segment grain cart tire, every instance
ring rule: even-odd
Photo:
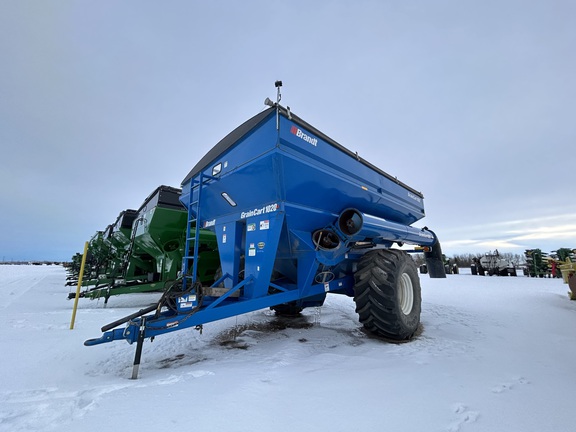
[[[404,251],[390,249],[370,251],[360,259],[355,275],[354,298],[359,319],[365,329],[376,335],[393,340],[403,340],[410,339],[416,331],[420,322],[421,306],[421,288],[416,266],[414,262]]]
[[[303,309],[297,302],[292,302],[276,305],[269,308],[274,311],[275,311],[276,315],[287,317],[294,317],[299,316]]]

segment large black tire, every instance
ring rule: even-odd
[[[360,260],[355,274],[354,299],[359,320],[368,331],[379,336],[394,340],[403,340],[410,339],[418,328],[420,322],[421,306],[421,289],[416,264],[404,251],[390,249],[369,251]]]
[[[276,315],[287,317],[294,317],[299,316],[303,309],[297,302],[292,302],[276,305],[269,308],[274,311],[275,311]]]

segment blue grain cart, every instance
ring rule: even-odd
[[[164,294],[158,304],[103,327],[103,337],[86,341],[87,346],[120,339],[138,343],[136,365],[139,361],[139,351],[143,339],[264,308],[271,308],[279,314],[296,314],[306,307],[322,305],[328,293],[343,294],[354,298],[360,321],[368,331],[389,339],[404,340],[412,337],[419,325],[421,309],[421,291],[417,268],[408,253],[391,246],[409,244],[424,252],[430,277],[445,277],[440,245],[433,231],[410,226],[425,216],[422,194],[353,153],[277,103],[269,103],[269,107],[233,130],[203,157],[183,180],[180,200],[188,211],[187,242],[180,282]],[[211,287],[201,283],[197,277],[199,257],[198,242],[194,242],[201,228],[214,231],[218,242],[220,268]],[[125,328],[114,328],[126,323]]]

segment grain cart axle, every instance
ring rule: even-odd
[[[404,340],[412,337],[419,325],[421,308],[421,288],[415,263],[404,250],[390,248],[395,244],[411,244],[424,249],[430,277],[445,277],[441,248],[436,235],[428,229],[411,227],[413,223],[424,217],[423,195],[371,164],[333,140],[277,103],[237,127],[199,161],[183,181],[181,200],[188,212],[182,278],[165,292],[158,304],[102,328],[101,338],[85,341],[86,346],[122,339],[140,345],[144,339],[268,307],[279,313],[297,313],[306,307],[322,305],[328,293],[343,294],[354,298],[361,323],[372,333],[394,340]],[[196,240],[200,229],[210,230],[217,238],[220,267],[213,284],[207,285],[198,281],[197,268],[200,256]],[[125,323],[125,328],[114,328]]]

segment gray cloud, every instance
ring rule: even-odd
[[[575,5],[568,1],[488,1],[476,3],[446,0],[432,3],[427,1],[293,2],[280,4],[263,1],[233,2],[183,2],[123,1],[112,6],[102,3],[19,1],[0,4],[0,127],[2,203],[0,218],[0,259],[68,259],[98,230],[113,222],[120,210],[137,207],[158,184],[178,185],[191,168],[221,137],[261,109],[264,97],[274,95],[273,80],[284,80],[283,100],[293,111],[339,142],[426,194],[427,216],[423,222],[438,233],[448,255],[466,248],[481,252],[497,242],[508,248],[576,246],[573,231],[573,180],[576,98]],[[513,232],[504,231],[506,224],[518,221]]]

